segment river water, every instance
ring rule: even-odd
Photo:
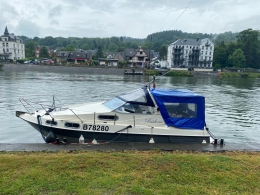
[[[43,143],[40,133],[35,130],[27,123],[15,116],[15,110],[26,111],[18,99],[23,98],[36,101],[51,101],[54,94],[59,100],[64,105],[93,101],[106,100],[118,94],[132,90],[140,87],[147,83],[149,77],[141,76],[107,75],[97,74],[75,73],[61,73],[46,71],[24,71],[12,69],[1,69],[0,74],[0,143]],[[157,80],[157,88],[186,88],[200,94],[205,96],[206,102],[206,119],[207,125],[211,131],[216,137],[225,139],[225,143],[235,143],[260,144],[260,119],[259,115],[260,105],[260,80],[256,79],[246,79],[242,78],[222,79],[215,77],[163,77]]]

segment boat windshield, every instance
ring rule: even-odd
[[[119,107],[126,103],[126,102],[116,97],[102,104],[104,105],[109,108],[109,109],[114,110]]]

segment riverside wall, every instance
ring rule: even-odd
[[[26,71],[30,71],[47,72],[66,73],[77,73],[96,74],[102,74],[119,75],[123,75],[125,70],[131,71],[132,69],[123,68],[105,67],[93,67],[73,66],[66,66],[46,65],[42,65],[22,64],[4,64],[4,65],[1,69],[5,71],[19,71],[17,72]]]
[[[22,64],[15,64],[7,63],[9,64],[4,64],[0,70],[9,71],[15,71],[19,72],[26,71],[50,72],[59,73],[72,73],[79,74],[77,73],[86,74],[93,74],[112,75],[124,75],[125,70],[126,71],[131,73],[133,68],[126,68],[106,67],[101,67],[71,66],[51,65],[42,65]],[[211,71],[205,72],[191,71],[191,75],[197,77],[214,77],[218,76],[218,73],[216,72]],[[141,69],[135,68],[136,73],[137,72],[141,71]],[[157,70],[160,72],[164,72],[168,70],[166,70]],[[183,70],[187,72],[189,71],[187,70]],[[173,71],[177,71],[179,70],[175,70]]]

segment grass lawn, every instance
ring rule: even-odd
[[[197,194],[260,194],[260,153],[256,152],[236,152],[214,153],[188,152],[166,152],[154,150],[149,151],[102,152],[84,151],[42,152],[0,152],[0,194],[89,194]]]

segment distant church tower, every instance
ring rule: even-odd
[[[9,32],[8,31],[7,26],[6,26],[4,34],[5,36],[9,36]]]

